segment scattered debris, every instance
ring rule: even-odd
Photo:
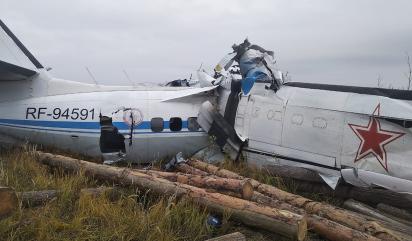
[[[169,162],[165,164],[164,169],[164,170],[169,171],[173,171],[175,169],[176,165],[180,163],[185,162],[185,159],[183,158],[183,154],[180,152],[176,154]]]
[[[220,228],[222,225],[222,220],[221,215],[219,215],[209,214],[207,218],[207,224],[213,228]]]

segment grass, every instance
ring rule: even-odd
[[[224,215],[222,227],[217,229],[206,225],[206,220],[209,213],[205,209],[194,204],[188,200],[177,200],[172,197],[153,196],[144,191],[131,188],[120,188],[120,198],[114,200],[104,195],[97,198],[80,195],[80,189],[88,187],[96,187],[102,184],[109,185],[86,177],[83,173],[66,173],[61,170],[50,169],[36,162],[32,147],[26,146],[22,148],[0,152],[0,185],[11,187],[18,191],[25,191],[55,189],[60,191],[58,197],[45,205],[40,207],[30,208],[20,208],[11,216],[0,221],[0,240],[144,240],[201,240],[237,231],[247,234],[248,240],[280,240],[271,234],[246,228],[227,220],[230,215]]]
[[[232,171],[241,175],[245,177],[251,178],[263,183],[275,186],[283,190],[294,193],[296,192],[296,187],[293,182],[289,182],[280,177],[272,175],[267,171],[263,169],[259,169],[258,167],[248,165],[247,163],[241,160],[236,162],[228,158],[220,164],[220,167]]]

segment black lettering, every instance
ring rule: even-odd
[[[46,112],[42,110],[47,110],[47,108],[41,107],[38,109],[38,115],[37,113],[38,118],[36,119],[40,119],[41,115],[47,114],[46,113]]]
[[[79,108],[73,108],[71,114],[71,119],[73,120],[77,120],[79,117]]]
[[[91,119],[94,120],[94,108],[90,110],[90,113],[92,113],[92,115]]]
[[[69,117],[69,108],[68,108],[65,110],[64,111],[61,115],[61,117],[65,117],[67,120]]]
[[[28,107],[26,110],[26,119],[29,119],[29,115],[31,115],[33,119],[36,119],[35,115],[36,111],[36,108]]]
[[[53,119],[59,119],[61,115],[61,109],[59,108],[55,108],[53,111]]]

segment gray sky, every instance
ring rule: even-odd
[[[407,85],[407,68],[405,52],[412,54],[412,1],[356,0],[304,0],[298,1],[228,0],[224,1],[202,0],[157,0],[139,1],[73,0],[69,1],[53,0],[0,0],[0,17],[43,65],[53,67],[52,73],[57,77],[86,82],[93,82],[84,67],[89,68],[100,83],[129,84],[122,70],[127,71],[132,80],[138,82],[160,82],[187,77],[202,64],[209,71],[227,53],[231,51],[231,44],[242,42],[245,37],[267,49],[274,50],[279,68],[289,72],[293,81],[370,86],[376,86],[379,75],[383,86],[403,87]]]

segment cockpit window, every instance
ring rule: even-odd
[[[154,132],[162,132],[164,129],[164,122],[162,118],[152,118],[151,121],[151,130]]]
[[[169,123],[169,127],[171,131],[181,131],[182,127],[182,119],[178,117],[171,117]]]
[[[188,127],[189,131],[197,131],[201,128],[200,127],[197,121],[197,117],[189,117],[188,120]]]

